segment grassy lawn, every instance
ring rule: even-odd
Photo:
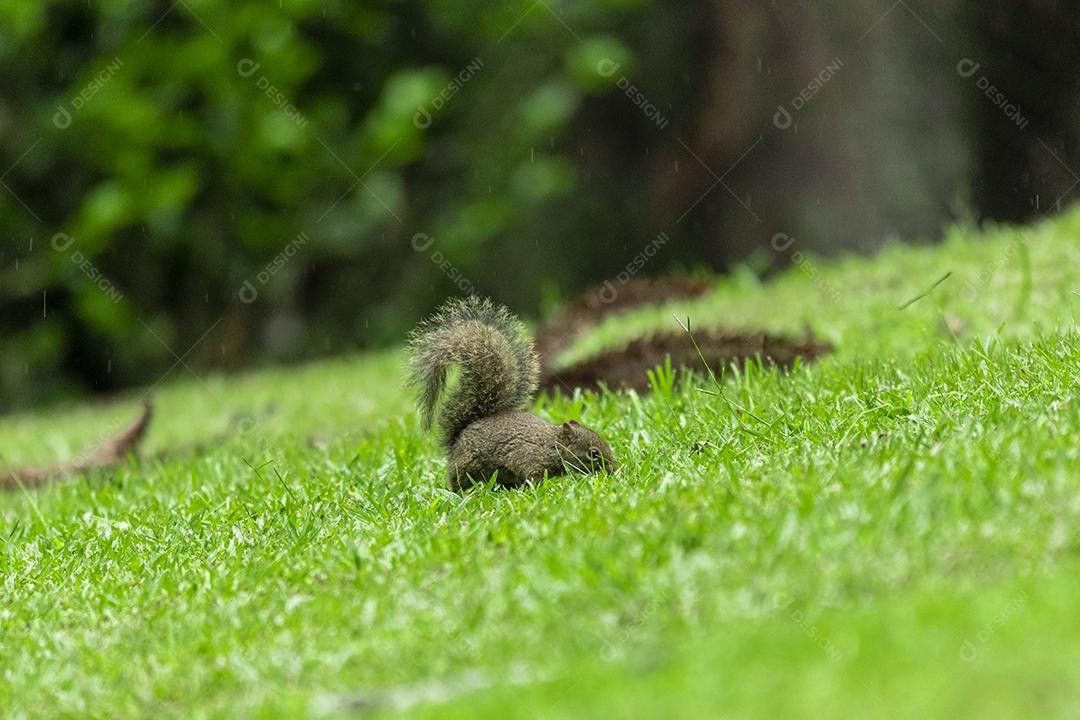
[[[1080,716],[1080,405],[1076,388],[1080,360],[1080,211],[1029,229],[953,230],[938,247],[890,247],[872,259],[807,260],[765,285],[742,273],[723,280],[705,298],[611,319],[566,352],[569,362],[649,328],[677,329],[673,311],[696,327],[763,328],[801,334],[806,326],[837,346],[834,356],[786,374],[752,365],[728,370],[716,384],[704,375],[660,382],[655,393],[540,399],[536,410],[551,420],[579,419],[607,436],[622,465],[615,476],[565,478],[519,492],[476,491],[460,497],[445,490],[445,462],[433,438],[423,435],[401,383],[401,352],[369,354],[291,369],[197,380],[180,367],[155,391],[158,412],[143,450],[174,453],[37,492],[0,495],[0,714],[16,717],[627,717],[1074,718]],[[137,414],[139,392],[114,404],[50,409],[0,420],[0,459],[7,464],[44,463],[70,457]],[[227,430],[239,414],[249,416],[239,432]],[[929,295],[899,310],[950,273]]]

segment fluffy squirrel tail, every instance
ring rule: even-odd
[[[411,333],[409,345],[410,355],[407,384],[416,387],[425,428],[430,428],[437,420],[443,443],[448,447],[455,441],[459,433],[476,420],[502,412],[520,409],[533,397],[538,383],[539,364],[532,340],[523,325],[506,307],[494,304],[487,298],[471,296],[449,301]],[[448,370],[453,363],[461,369],[458,381],[440,411],[438,405],[446,387]]]

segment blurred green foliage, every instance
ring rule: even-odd
[[[468,287],[535,307],[547,281],[570,289],[597,275],[598,262],[622,243],[593,237],[586,255],[581,236],[606,226],[621,207],[617,183],[598,178],[588,156],[608,140],[592,134],[583,105],[615,94],[615,80],[597,69],[603,59],[630,67],[633,43],[668,29],[642,25],[646,5],[636,0],[594,0],[562,5],[531,0],[491,2],[255,2],[118,0],[54,2],[5,0],[0,9],[0,147],[8,172],[0,189],[0,338],[0,408],[81,392],[155,381],[181,358],[185,365],[236,368],[269,358],[286,360],[400,339],[401,331],[442,298]],[[648,127],[649,120],[619,104],[625,122]],[[310,238],[288,258],[278,257],[301,233]],[[240,299],[246,282],[258,292],[254,303]],[[61,251],[58,232],[73,241]]]
[[[447,296],[479,291],[529,316],[588,285],[618,276],[660,231],[672,239],[643,271],[651,275],[699,264],[726,271],[741,263],[764,275],[790,261],[769,244],[778,231],[798,240],[800,252],[870,251],[887,237],[928,238],[955,219],[1029,221],[1072,199],[1079,165],[1075,24],[1080,2],[995,4],[964,0],[911,0],[907,13],[890,13],[882,0],[852,0],[841,14],[815,3],[659,3],[646,0],[415,0],[400,2],[164,0],[3,0],[0,17],[0,410],[92,392],[157,382],[169,372],[229,370],[393,343]],[[773,120],[823,70],[843,66],[784,129]],[[1022,128],[979,88],[989,82],[1024,112]],[[957,71],[964,59],[982,68],[974,78]]]

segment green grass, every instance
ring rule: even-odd
[[[623,466],[614,476],[570,477],[518,492],[448,493],[438,445],[421,431],[399,383],[401,354],[391,352],[200,382],[179,369],[156,392],[158,411],[145,451],[189,450],[41,491],[0,496],[0,713],[16,717],[349,717],[627,717],[1074,718],[1080,713],[1080,567],[1076,531],[1080,508],[1080,334],[1080,211],[1027,230],[954,231],[940,247],[891,247],[875,258],[800,265],[766,285],[739,274],[700,300],[612,319],[568,350],[568,361],[653,327],[677,329],[673,312],[699,326],[765,328],[800,333],[807,326],[838,346],[835,356],[787,374],[753,365],[727,370],[716,385],[705,376],[685,377],[647,397],[629,393],[539,400],[536,410],[551,420],[579,419],[608,437]],[[68,457],[136,413],[138,395],[115,405],[53,409],[0,420],[0,460],[39,464]],[[238,412],[258,415],[254,428],[222,436]],[[948,272],[953,273],[927,296],[899,311]]]

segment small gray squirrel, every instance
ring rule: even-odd
[[[507,308],[475,295],[446,302],[437,313],[419,325],[410,335],[410,357],[407,384],[416,388],[425,430],[438,425],[443,446],[448,450],[449,487],[454,491],[488,480],[496,471],[498,484],[513,487],[572,472],[614,471],[617,465],[610,447],[597,433],[574,421],[554,425],[523,409],[532,401],[537,385],[540,365],[531,338],[522,324]],[[449,369],[454,363],[460,367],[459,379],[440,409]]]

